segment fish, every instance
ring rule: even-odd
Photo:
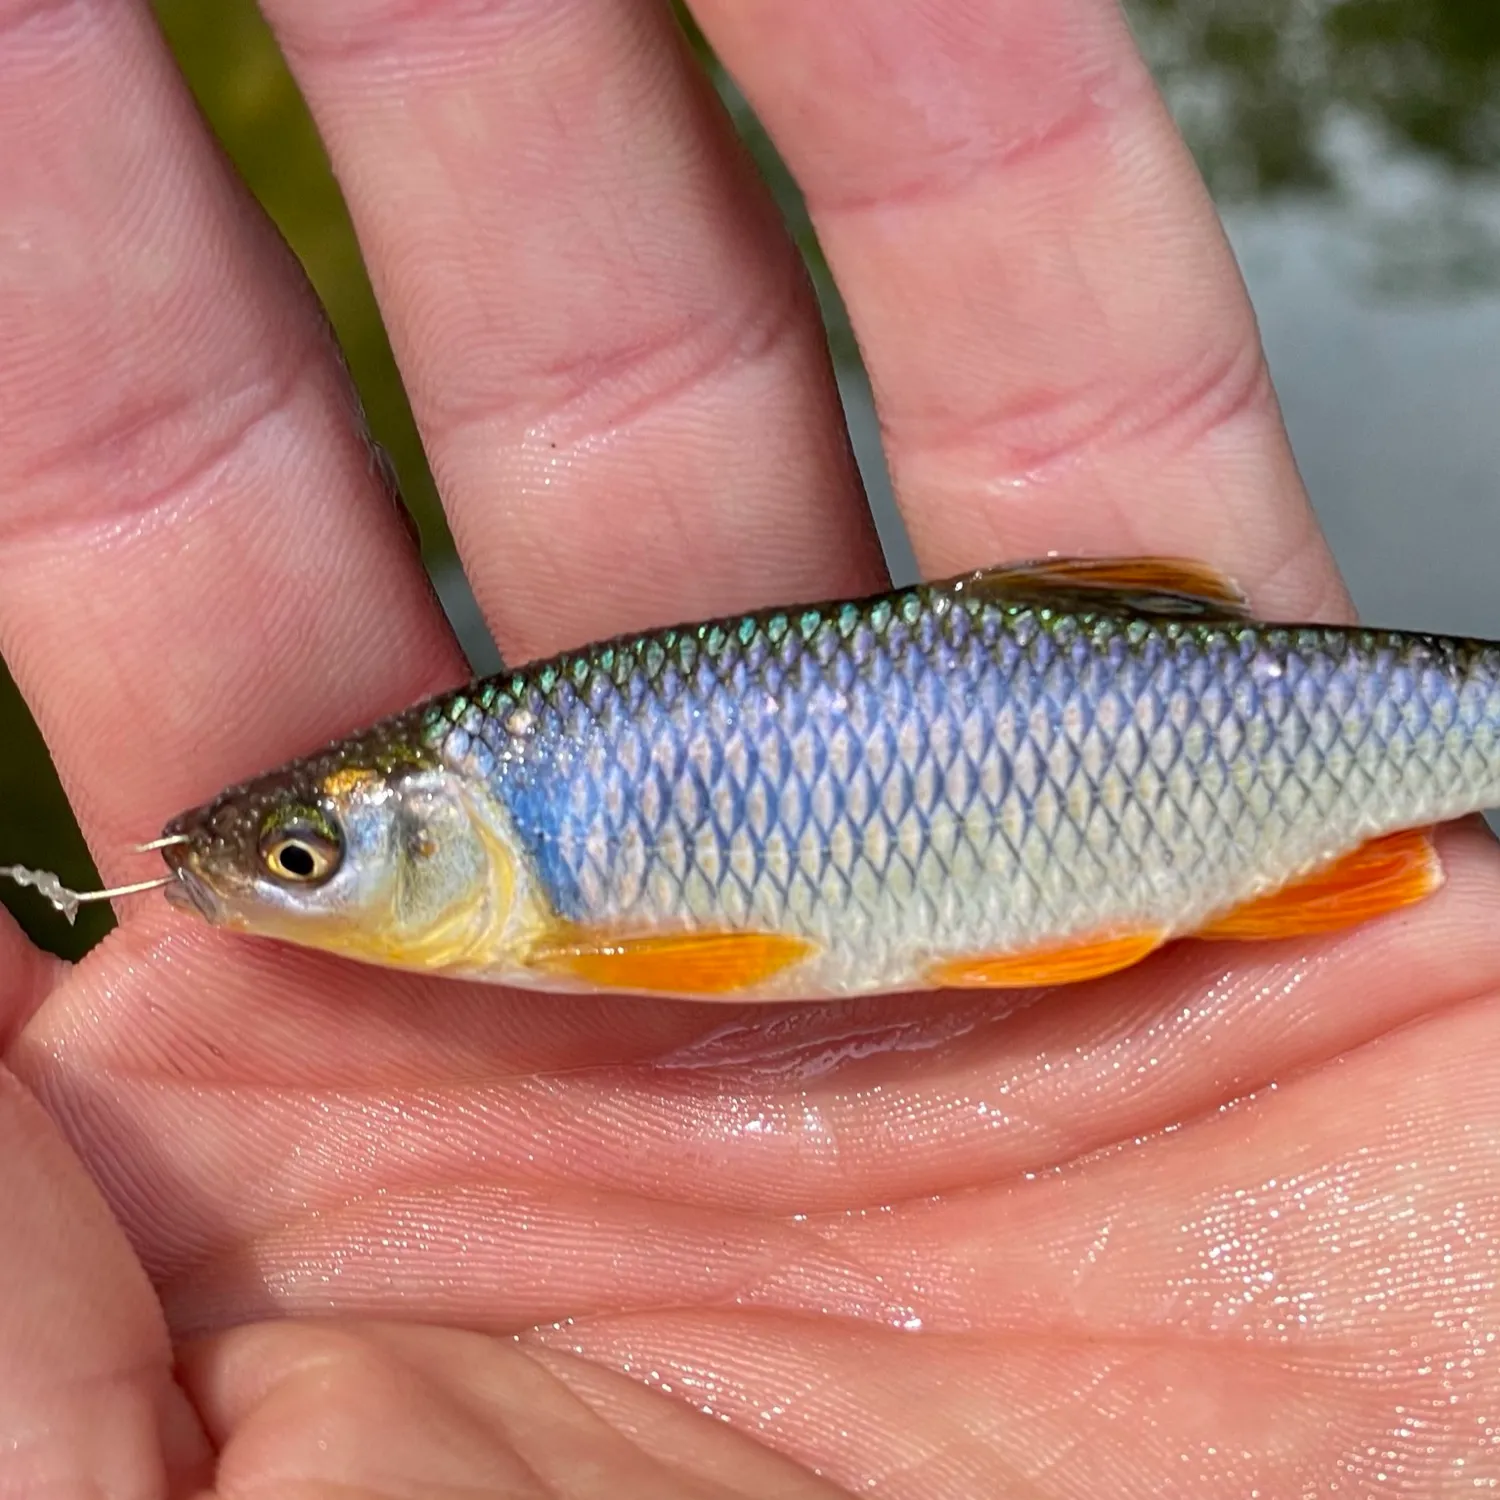
[[[168,867],[167,899],[213,924],[379,965],[545,991],[737,1001],[831,1000],[898,991],[1051,988],[1123,971],[1177,940],[1308,938],[1402,911],[1443,885],[1433,827],[1500,802],[1500,644],[1371,628],[1262,621],[1231,578],[1192,558],[1049,558],[1018,562],[861,598],[766,610],[613,638],[446,692],[220,795],[170,821],[155,844]]]

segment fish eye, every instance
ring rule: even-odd
[[[342,851],[338,842],[323,830],[307,824],[289,823],[268,829],[261,839],[260,855],[270,875],[287,882],[306,885],[326,880],[337,869]]]

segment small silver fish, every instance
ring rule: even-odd
[[[838,997],[937,986],[1013,987],[1078,981],[1124,968],[1178,937],[1265,938],[1329,930],[1419,901],[1443,881],[1428,827],[1500,802],[1500,646],[1432,636],[1254,620],[1235,585],[1197,562],[1132,558],[1029,562],[865,599],[759,613],[616,639],[446,694],[175,818],[158,843],[176,879],[167,895],[215,923],[385,964],[532,987],[743,999]]]

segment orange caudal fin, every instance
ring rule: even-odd
[[[706,997],[736,994],[764,982],[810,955],[814,945],[800,937],[762,932],[710,931],[692,933],[618,936],[580,931],[536,946],[528,956],[529,966],[601,990]]]
[[[1195,935],[1203,938],[1265,940],[1330,931],[1357,924],[1424,899],[1442,885],[1445,875],[1429,831],[1412,829],[1372,840],[1305,878],[1223,914]]]
[[[987,989],[1028,988],[1079,982],[1122,970],[1142,960],[1165,941],[1165,934],[1157,931],[1101,936],[1062,946],[1018,952],[972,955],[939,963],[928,972],[926,981],[935,987]]]

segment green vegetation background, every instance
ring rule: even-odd
[[[1338,192],[1338,173],[1326,153],[1324,125],[1336,114],[1363,120],[1389,149],[1425,155],[1456,176],[1493,169],[1500,156],[1500,0],[1129,0],[1128,13],[1220,201],[1287,191]],[[331,316],[366,404],[374,433],[392,455],[432,567],[452,551],[421,447],[346,214],[313,125],[252,0],[157,0],[155,11],[206,116],[236,165],[301,259]],[[0,669],[0,860],[56,869],[68,884],[87,887],[96,877],[40,738],[8,676]],[[774,190],[818,283],[835,358],[856,364],[858,355],[794,186],[757,124],[684,16],[684,24]],[[71,929],[33,894],[0,884],[0,896],[39,943],[69,956],[81,953],[109,928],[108,912],[96,907]],[[1493,267],[1497,260],[1488,244],[1466,266]]]

